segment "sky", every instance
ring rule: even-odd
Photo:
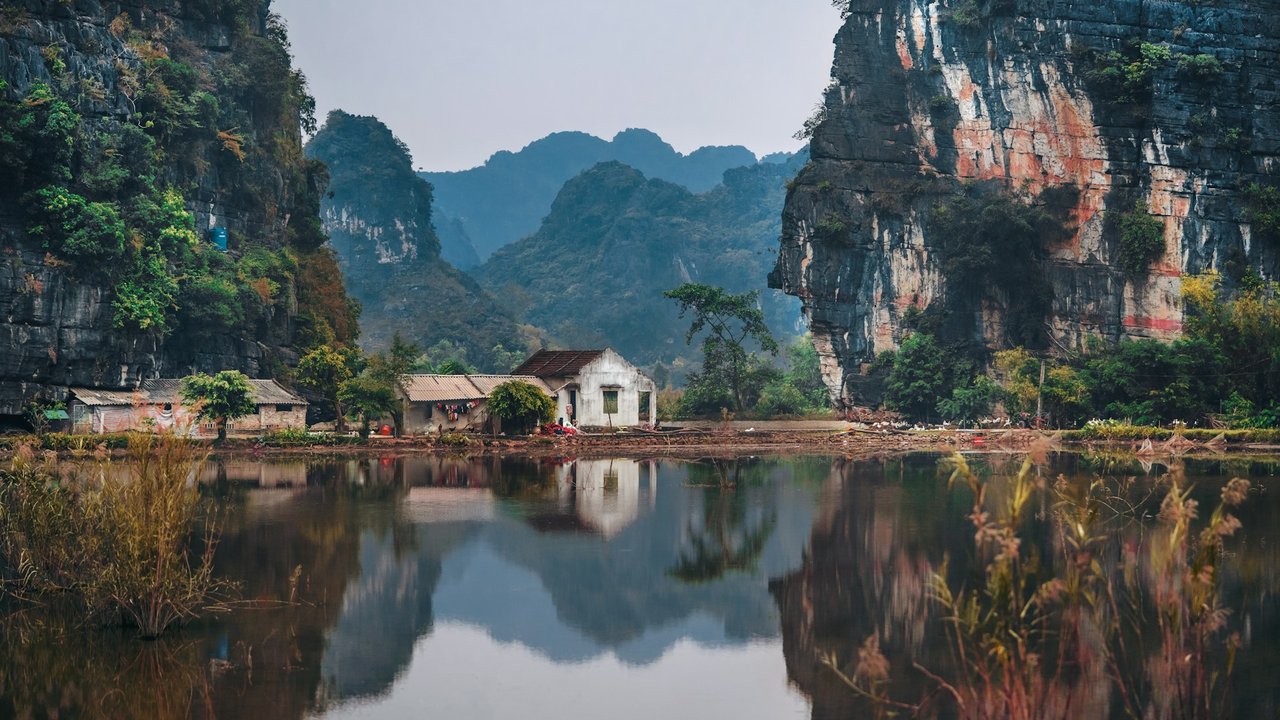
[[[415,167],[431,170],[459,170],[479,165],[497,150],[516,150],[555,131],[581,130],[607,139],[627,127],[650,128],[683,153],[705,145],[743,144],[758,154],[797,150],[802,144],[792,137],[818,102],[829,75],[839,14],[828,0],[364,0],[275,0],[272,8],[287,20],[296,65],[307,74],[320,121],[332,109],[379,117],[412,149]]]

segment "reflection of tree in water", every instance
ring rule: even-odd
[[[36,717],[153,718],[160,720],[207,716],[212,690],[204,649],[199,642],[170,636],[151,642],[140,641],[133,632],[99,632],[83,630],[62,619],[25,613],[0,621],[0,718]]]
[[[702,514],[699,523],[691,517],[686,530],[688,548],[681,550],[679,561],[670,571],[671,575],[685,582],[706,582],[716,580],[731,572],[752,572],[776,525],[776,512],[752,514],[744,484],[760,484],[765,478],[767,467],[756,459],[732,459],[696,464],[689,467],[689,484],[708,486],[702,498]]]

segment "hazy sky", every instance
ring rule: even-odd
[[[481,163],[497,149],[515,150],[556,130],[581,130],[606,138],[627,127],[651,128],[683,153],[704,145],[742,144],[759,154],[800,147],[792,137],[819,99],[829,73],[839,16],[828,0],[359,0],[275,0],[274,9],[287,20],[297,65],[308,75],[321,120],[333,108],[381,118],[413,150],[415,167],[437,170],[464,169]]]

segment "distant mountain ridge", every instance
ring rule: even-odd
[[[782,163],[761,163],[724,172],[724,183],[699,195],[666,180],[647,178],[641,171],[616,161],[598,164],[565,183],[538,232],[498,251],[473,273],[521,322],[537,325],[566,346],[611,346],[639,365],[661,363],[677,367],[696,361],[697,350],[683,343],[688,320],[678,320],[676,306],[661,294],[684,282],[704,282],[736,292],[763,290],[761,302],[771,329],[781,338],[799,331],[799,302],[764,288],[766,275],[775,260],[786,184],[808,159],[803,152]]]
[[[650,177],[676,183],[695,193],[707,191],[721,183],[725,170],[758,164],[758,158],[743,146],[708,146],[682,155],[655,133],[641,129],[627,129],[608,141],[583,132],[557,132],[534,142],[516,152],[498,151],[479,167],[457,172],[424,172],[418,174],[434,185],[438,228],[456,221],[455,229],[443,237],[445,257],[455,256],[460,267],[467,269],[468,248],[461,244],[461,238],[468,238],[481,261],[502,247],[535,232],[563,185],[578,174],[602,162],[620,161]]]

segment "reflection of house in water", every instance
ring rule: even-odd
[[[226,482],[262,488],[292,488],[305,487],[307,483],[307,466],[303,463],[267,463],[256,461],[218,460],[206,463],[202,469],[200,479],[201,483]]]
[[[573,513],[583,526],[608,538],[613,537],[638,517],[641,506],[641,475],[645,477],[647,501],[651,504],[656,500],[656,473],[652,467],[638,462],[631,460],[579,460],[556,469],[561,507]]]

